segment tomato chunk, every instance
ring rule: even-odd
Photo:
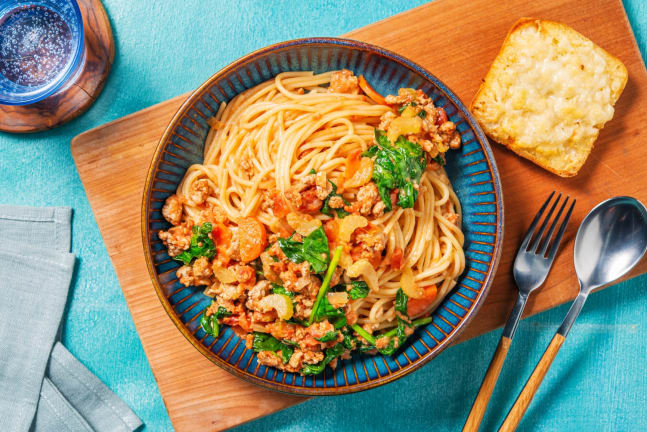
[[[275,216],[279,218],[284,218],[290,211],[289,207],[278,191],[274,190],[270,196],[272,204],[272,209]]]
[[[232,233],[230,229],[226,225],[221,222],[214,222],[212,232],[212,237],[216,244],[217,256],[218,261],[225,267],[229,262],[230,257],[228,256],[227,251],[231,245]]]
[[[439,126],[448,121],[448,117],[444,109],[442,108],[438,108],[438,115],[436,123]]]
[[[391,256],[390,263],[391,268],[394,270],[400,270],[404,267],[403,250],[400,248],[395,248]]]
[[[424,290],[424,294],[421,298],[417,299],[413,298],[409,298],[407,302],[407,313],[409,317],[415,317],[420,315],[428,311],[428,309],[433,303],[436,298],[437,294],[437,289],[436,285],[430,285],[423,288]]]
[[[241,218],[238,222],[238,229],[240,254],[242,262],[249,262],[259,257],[267,245],[267,234],[264,225],[257,219],[253,217],[247,217],[245,218]]]
[[[331,219],[326,221],[324,225],[324,231],[327,237],[329,243],[333,244],[336,243],[338,234],[339,226],[337,219]]]

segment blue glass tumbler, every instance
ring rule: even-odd
[[[48,97],[62,87],[77,71],[83,60],[84,36],[82,16],[78,5],[75,0],[40,0],[32,1],[10,0],[0,0],[0,105],[29,105]]]

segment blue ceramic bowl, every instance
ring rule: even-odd
[[[256,384],[284,392],[308,395],[325,395],[355,392],[390,382],[419,368],[437,355],[461,333],[483,302],[493,279],[501,251],[503,231],[503,202],[499,176],[489,144],[475,120],[460,100],[434,75],[412,62],[384,49],[357,41],[329,38],[313,38],[283,42],[257,51],[244,57],[219,71],[193,93],[175,115],[160,141],[152,161],[145,186],[142,211],[142,232],[147,265],[156,291],[165,309],[182,334],[205,356],[219,366],[239,377]],[[417,330],[406,345],[393,356],[355,355],[352,359],[339,362],[335,372],[328,368],[321,375],[304,377],[261,365],[257,361],[255,353],[245,348],[245,342],[227,327],[217,339],[206,335],[199,325],[199,316],[212,300],[202,294],[202,289],[182,286],[174,273],[180,265],[169,257],[157,234],[160,229],[168,229],[169,225],[161,216],[161,209],[166,198],[175,191],[188,166],[202,161],[204,143],[208,130],[207,119],[215,114],[221,101],[228,101],[240,92],[269,79],[281,72],[299,70],[325,71],[348,68],[358,75],[362,73],[380,94],[392,94],[402,87],[419,88],[432,97],[436,105],[444,108],[462,136],[463,148],[448,153],[447,171],[463,208],[463,230],[465,234],[466,268],[456,287],[433,313],[433,322]]]

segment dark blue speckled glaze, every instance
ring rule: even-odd
[[[256,51],[218,72],[190,96],[177,113],[164,134],[153,158],[144,192],[142,208],[142,231],[147,264],[160,300],[171,318],[188,340],[202,353],[216,364],[244,379],[267,388],[296,394],[317,395],[339,394],[363,390],[392,381],[420,367],[449,345],[474,315],[488,292],[500,256],[503,233],[503,200],[496,164],[485,136],[460,100],[437,78],[416,64],[384,49],[356,41],[331,38],[313,38],[285,42]],[[320,72],[342,68],[351,69],[356,75],[363,74],[371,85],[382,94],[392,94],[402,87],[420,88],[432,98],[437,106],[443,107],[461,134],[463,145],[460,151],[449,151],[446,169],[463,208],[463,230],[465,234],[466,268],[457,285],[433,314],[433,322],[417,330],[406,345],[392,357],[382,356],[355,355],[351,360],[341,361],[334,372],[329,368],[319,376],[303,377],[258,364],[255,354],[246,348],[243,341],[227,326],[217,339],[206,335],[199,325],[200,315],[212,300],[202,294],[202,289],[182,286],[174,274],[179,264],[170,258],[157,236],[158,231],[169,227],[160,212],[166,198],[175,191],[187,168],[192,164],[201,162],[208,126],[205,120],[214,115],[221,101],[228,101],[238,93],[273,77],[282,71],[309,70]]]

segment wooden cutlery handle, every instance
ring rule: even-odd
[[[564,336],[557,332],[524,387],[507,416],[498,432],[512,432],[517,428],[528,407],[556,356],[564,341]]]
[[[475,400],[462,432],[477,432],[485,412],[491,396],[509,349],[512,340],[506,336],[502,336],[497,347]]]

